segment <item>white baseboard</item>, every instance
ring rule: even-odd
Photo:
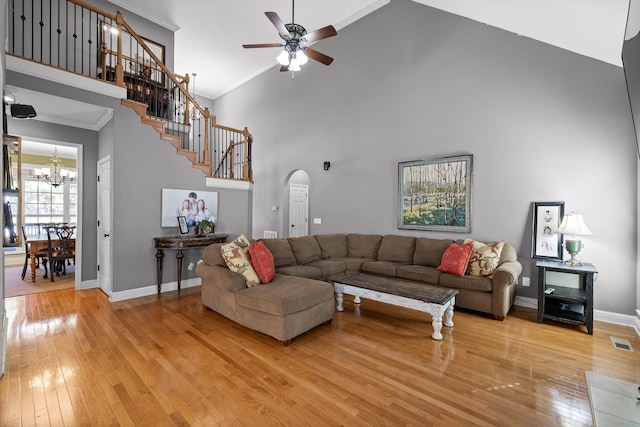
[[[93,279],[93,280],[82,281],[80,284],[79,290],[84,290],[88,289],[97,288],[98,286],[97,279]]]
[[[157,286],[155,285],[123,291],[114,292],[109,296],[111,302],[116,302],[146,296],[157,294]],[[201,280],[198,276],[197,278],[187,279],[181,281],[181,289],[185,289],[202,285],[201,284]],[[161,287],[161,292],[163,293],[177,290],[177,281],[173,282],[163,283]]]
[[[636,310],[636,316],[610,312],[594,309],[594,320],[631,327],[635,330],[635,331],[640,337],[640,310]],[[532,298],[516,296],[514,304],[518,306],[535,309],[537,310],[538,304],[537,298]]]

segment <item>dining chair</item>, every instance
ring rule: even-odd
[[[29,242],[29,236],[36,236],[40,234],[40,224],[34,223],[26,223],[22,225],[22,230],[23,238],[25,246],[25,260],[21,276],[23,280],[26,274],[27,268],[30,263],[31,253],[31,246]],[[38,267],[41,263],[43,266],[45,271],[44,278],[48,277],[47,276],[47,259],[48,251],[43,249],[43,250],[36,252],[36,258],[37,262],[36,267]]]
[[[48,252],[50,279],[54,283],[54,276],[59,276],[66,273],[65,261],[73,259],[75,263],[75,246],[73,241],[74,227],[64,226],[47,226]]]

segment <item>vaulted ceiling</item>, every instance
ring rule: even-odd
[[[246,50],[242,48],[242,43],[269,43],[280,42],[277,32],[264,15],[265,11],[276,11],[285,22],[291,22],[292,0],[184,0],[180,2],[173,0],[109,0],[115,5],[135,13],[175,31],[175,70],[178,74],[197,73],[197,93],[213,99],[268,69],[275,67],[278,49],[260,49]],[[412,0],[420,3],[456,14],[618,66],[622,66],[621,57],[629,0]],[[295,4],[295,21],[310,31],[332,24],[338,31],[353,22],[387,4],[391,0],[299,0]],[[322,50],[320,41],[317,46]]]

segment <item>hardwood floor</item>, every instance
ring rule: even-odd
[[[7,370],[0,382],[0,425],[177,425],[181,426],[294,425],[340,425],[361,426],[382,425],[587,426],[592,424],[584,371],[589,370],[633,382],[640,382],[640,338],[629,328],[596,322],[594,336],[586,334],[583,327],[549,323],[536,324],[534,310],[515,307],[503,323],[479,314],[456,310],[454,328],[443,328],[443,341],[432,341],[429,315],[364,299],[359,308],[345,297],[345,312],[335,314],[332,324],[318,327],[294,339],[288,347],[282,347],[275,339],[250,331],[201,306],[198,288],[189,288],[179,296],[174,292],[111,304],[101,290],[65,290],[11,298],[6,301],[9,320]],[[608,335],[629,339],[635,353],[613,348]]]

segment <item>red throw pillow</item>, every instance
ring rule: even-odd
[[[467,269],[468,265],[473,249],[473,245],[471,242],[460,245],[454,242],[450,244],[450,245],[444,253],[442,257],[440,266],[437,267],[437,270],[443,272],[453,274],[460,277],[464,275]]]
[[[262,284],[269,283],[273,278],[275,274],[275,270],[274,259],[272,254],[262,241],[258,241],[249,245],[248,250],[254,268]]]

